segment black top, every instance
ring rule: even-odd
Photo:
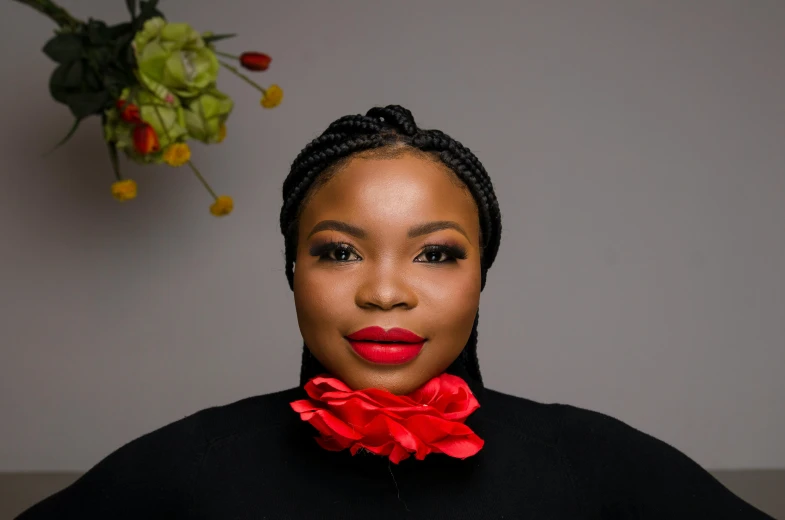
[[[224,406],[206,409],[132,441],[104,459],[72,485],[19,515],[18,520],[161,519],[429,519],[669,519],[754,520],[770,518],[732,494],[700,466],[672,447],[610,417],[567,405],[542,404],[480,387],[474,389],[481,406],[466,422],[486,443],[477,455],[461,461],[441,454],[430,454],[422,461],[410,457],[398,465],[371,453],[327,452],[315,443],[316,430],[289,407],[289,402],[307,397],[301,386],[247,399]]]

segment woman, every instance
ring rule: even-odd
[[[484,388],[477,358],[477,330],[480,295],[500,245],[501,217],[493,186],[481,163],[468,149],[440,131],[419,129],[409,111],[396,105],[338,119],[300,153],[284,183],[280,225],[285,238],[287,279],[294,293],[298,322],[304,341],[300,386],[202,411],[135,440],[108,456],[72,485],[28,510],[19,519],[258,519],[364,518],[721,519],[762,519],[768,517],[732,494],[700,467],[677,450],[608,416],[565,405],[541,404]]]

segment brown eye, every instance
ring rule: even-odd
[[[455,263],[459,259],[466,259],[466,254],[465,250],[457,246],[435,245],[428,245],[424,250],[417,258],[425,258],[422,260],[415,260],[416,262],[431,263]]]
[[[420,256],[424,256],[425,262],[434,263],[439,263],[445,261],[445,259],[449,259],[449,257],[445,252],[441,251],[429,251],[424,253]]]
[[[353,253],[350,249],[342,246],[338,246],[331,251],[332,255],[331,259],[338,261],[351,261],[351,257]]]
[[[330,242],[325,244],[314,247],[309,251],[312,256],[317,256],[321,261],[336,262],[350,262],[359,260],[359,255],[347,244],[334,242]]]

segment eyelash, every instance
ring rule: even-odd
[[[311,256],[318,256],[321,261],[341,263],[347,263],[356,261],[358,260],[337,260],[329,257],[330,254],[339,249],[344,249],[359,257],[353,247],[346,243],[340,242],[329,242],[313,247],[310,252]],[[443,253],[447,256],[447,260],[433,262],[423,261],[417,263],[437,264],[456,263],[458,259],[466,259],[466,251],[462,248],[458,246],[438,245],[432,244],[426,246],[418,257],[423,254],[432,253]]]

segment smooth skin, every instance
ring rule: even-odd
[[[372,152],[354,156],[344,163],[327,182],[307,197],[300,218],[294,278],[294,296],[298,322],[305,344],[326,369],[353,389],[382,388],[398,395],[408,394],[443,372],[458,356],[469,338],[480,301],[481,278],[479,213],[475,202],[465,185],[444,165],[428,154],[408,149],[394,156]],[[345,336],[368,326],[399,327],[410,330],[427,339],[417,358],[400,365],[384,365],[368,362],[355,353]]]

